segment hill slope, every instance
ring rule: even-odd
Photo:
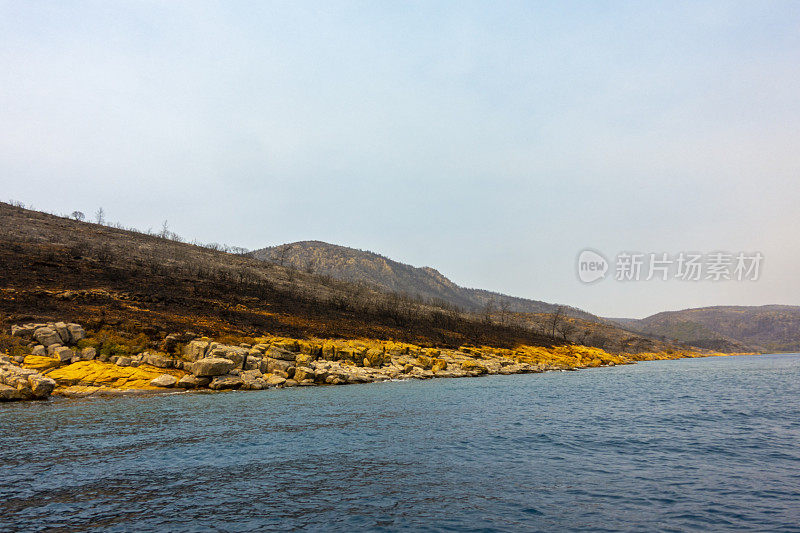
[[[700,308],[671,312],[662,312],[640,320],[630,319],[614,319],[619,323],[628,328],[656,337],[674,339],[709,349],[730,350],[737,347],[754,351],[773,352],[787,352],[800,351],[800,306],[768,305],[764,306],[723,306]]]
[[[395,261],[375,253],[318,241],[302,241],[253,251],[249,255],[261,260],[332,277],[343,281],[367,283],[388,291],[404,293],[431,301],[445,302],[471,312],[482,312],[489,306],[495,311],[501,308],[506,312],[517,313],[552,313],[561,306],[569,316],[596,321],[598,317],[576,308],[495,293],[490,291],[460,287],[436,270],[429,267],[416,267]]]

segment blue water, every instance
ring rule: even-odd
[[[0,405],[0,530],[221,531],[311,529],[518,531],[666,531],[713,530],[800,531],[800,355],[774,355],[650,362],[630,366],[542,374],[209,394],[181,394]]]

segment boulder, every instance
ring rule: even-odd
[[[240,372],[239,376],[242,380],[242,389],[251,390],[260,390],[266,388],[268,384],[263,378],[262,374],[258,369]]]
[[[49,396],[55,388],[56,384],[55,380],[37,373],[28,376],[28,380],[30,384],[33,395],[38,398],[44,398]]]
[[[273,346],[266,352],[266,356],[273,359],[288,361],[295,361],[296,357],[296,353],[290,351],[277,346]]]
[[[273,374],[266,374],[263,379],[264,379],[267,385],[271,387],[275,387],[283,385],[287,380],[283,377]]]
[[[207,387],[211,381],[210,378],[204,377],[199,377],[189,374],[187,374],[180,379],[177,383],[177,386],[182,388],[191,389]]]
[[[149,364],[158,368],[172,368],[176,365],[174,359],[162,354],[155,353],[143,352],[141,362],[145,364]]]
[[[47,355],[47,351],[44,345],[37,345],[32,348],[31,354],[37,356],[45,356]]]
[[[125,356],[120,356],[116,358],[115,364],[118,366],[123,367],[127,367],[131,366],[132,361],[131,357]]]
[[[52,357],[55,357],[55,353],[57,349],[58,349],[64,346],[63,345],[59,343],[55,343],[57,344],[52,344],[48,346],[47,347],[47,354]]]
[[[314,370],[308,367],[299,366],[296,367],[293,379],[299,383],[304,381],[308,379],[314,380],[315,376]]]
[[[210,388],[216,390],[231,389],[235,389],[239,388],[243,385],[243,381],[240,376],[232,375],[219,375],[213,379],[209,385]]]
[[[60,347],[55,349],[53,354],[55,358],[59,359],[62,362],[70,362],[75,355],[75,352],[71,348],[65,347]]]
[[[295,365],[291,362],[287,361],[268,358],[262,359],[262,367],[267,366],[266,367],[266,371],[262,368],[262,373],[271,373],[276,371],[287,372]]]
[[[96,350],[92,347],[88,347],[82,349],[80,353],[80,359],[86,361],[95,359],[96,355]]]
[[[205,357],[206,352],[209,346],[208,342],[200,340],[191,340],[184,348],[184,356],[191,361],[196,361]]]
[[[62,340],[58,333],[52,328],[48,327],[41,327],[36,329],[33,335],[35,340],[46,347],[48,347],[54,344],[62,344]]]
[[[161,344],[161,350],[167,353],[175,353],[177,347],[179,342],[179,335],[171,334],[166,336],[164,340]]]
[[[62,322],[55,322],[54,329],[61,339],[61,344],[67,345],[71,343],[71,337],[66,323]]]
[[[86,336],[85,331],[81,325],[75,323],[67,324],[67,329],[70,335],[72,343],[76,343],[85,338]]]
[[[0,401],[14,401],[21,400],[25,399],[20,391],[18,391],[16,387],[12,387],[4,384],[0,384]]]
[[[234,362],[228,359],[212,357],[208,357],[197,361],[191,365],[191,373],[197,376],[204,376],[208,377],[219,376],[226,374],[236,366]]]
[[[150,385],[158,387],[163,387],[167,388],[174,387],[178,381],[176,377],[169,374],[163,374],[152,380],[151,379]]]

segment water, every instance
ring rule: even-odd
[[[0,405],[0,530],[219,531],[310,529],[521,531],[651,531],[724,530],[800,531],[800,354],[648,362],[630,366],[557,373],[212,394],[181,394]]]

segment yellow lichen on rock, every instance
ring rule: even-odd
[[[28,355],[24,358],[23,367],[36,370],[41,372],[48,369],[58,367],[61,363],[59,359],[44,356]]]
[[[52,371],[47,376],[57,381],[60,385],[71,386],[78,385],[92,387],[104,387],[125,390],[133,389],[156,390],[160,388],[151,386],[149,382],[163,374],[169,374],[179,378],[183,377],[186,373],[180,370],[159,368],[148,365],[141,365],[137,367],[123,367],[99,361],[98,360],[77,362]]]

